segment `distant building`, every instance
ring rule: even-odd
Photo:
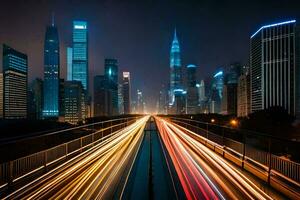
[[[250,115],[250,76],[248,72],[244,72],[239,78],[237,90],[237,116],[240,117],[244,117],[248,116],[249,113]]]
[[[224,76],[223,70],[221,70],[214,74],[213,79],[211,85],[209,97],[210,108],[210,112],[213,113],[221,113],[221,105],[223,94]]]
[[[105,76],[107,80],[107,88],[111,94],[111,106],[112,110],[111,115],[117,115],[119,114],[118,107],[119,106],[118,103],[118,63],[116,59],[105,59]]]
[[[83,107],[84,105],[84,90],[82,85],[80,81],[66,81],[64,84],[64,94],[65,118],[64,118],[66,122],[68,122],[72,124],[76,124],[83,121],[84,119],[84,112],[85,112]]]
[[[167,114],[168,108],[168,95],[167,88],[163,85],[159,93],[158,109],[158,113],[161,114]]]
[[[27,118],[27,86],[28,78],[27,73],[28,75],[27,55],[17,51],[10,47],[4,44],[3,47],[3,78],[4,82],[3,86],[4,90],[3,102],[4,110],[3,114],[5,119],[14,119]]]
[[[123,84],[118,84],[118,110],[120,115],[124,114],[124,105],[123,90]]]
[[[201,80],[201,81],[198,87],[199,93],[199,103],[200,103],[206,100],[205,89],[205,85],[204,80]]]
[[[296,25],[296,20],[292,20],[274,24],[263,26],[250,37],[250,74],[251,96],[251,112],[255,112],[260,110],[267,109],[274,106],[280,106],[287,110],[289,114],[299,117],[300,111],[300,59],[300,43],[299,26]]]
[[[65,96],[65,80],[61,78],[59,81],[59,116],[60,118],[64,118],[65,112],[65,98],[64,100]],[[59,121],[63,121],[65,120],[61,120]]]
[[[112,113],[112,103],[111,105],[112,98],[110,90],[108,88],[108,81],[105,75],[98,75],[94,77],[94,115],[95,117],[100,116],[110,116]]]
[[[122,84],[123,94],[124,110],[124,114],[130,114],[131,112],[131,88],[130,77],[130,73],[128,72],[123,72],[123,80]]]
[[[223,90],[222,105],[222,114],[237,115],[237,91],[238,79],[241,73],[242,65],[238,63],[235,63],[230,65],[228,71],[224,80]]]
[[[33,119],[37,119],[39,120],[43,118],[43,80],[38,78],[35,78],[30,85],[28,93],[28,118]]]
[[[0,73],[0,119],[4,118],[3,117],[3,95],[4,97],[3,90],[3,73]]]
[[[72,63],[73,67],[72,68],[72,80],[76,80],[81,82],[85,91],[88,95],[89,82],[88,73],[88,31],[87,22],[85,21],[80,21],[76,20],[78,21],[73,21],[73,36]]]
[[[175,104],[175,92],[178,98],[178,100],[183,101],[182,96],[184,96],[185,95],[181,93],[184,92],[183,87],[183,75],[181,63],[180,52],[180,47],[179,42],[177,36],[176,29],[174,32],[174,36],[171,47],[170,54],[170,82],[169,99],[169,103],[170,107],[174,106]],[[177,102],[179,103],[176,103],[176,108],[171,109],[172,110],[181,110],[185,109],[185,103],[181,102]],[[179,105],[184,107],[182,108],[177,108]]]
[[[186,79],[187,87],[187,100],[186,98],[187,104],[187,114],[195,114],[199,112],[199,95],[197,85],[196,75],[197,71],[197,67],[194,65],[188,65],[187,68],[187,81]]]
[[[69,81],[73,80],[73,74],[72,70],[73,66],[72,62],[73,60],[73,49],[71,47],[67,47],[67,81]]]
[[[144,103],[142,91],[138,90],[137,91],[137,113],[140,114],[144,114]]]
[[[43,91],[44,93],[43,118],[58,118],[59,114],[59,77],[60,73],[59,42],[58,32],[56,27],[53,22],[52,25],[47,27],[46,29],[44,45],[44,87]]]

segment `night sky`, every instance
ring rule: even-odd
[[[0,13],[0,44],[5,43],[27,54],[29,59],[29,81],[37,77],[43,78],[43,47],[46,25],[50,24],[51,18],[51,12],[55,12],[55,22],[58,28],[60,40],[61,77],[66,77],[66,47],[72,45],[72,21],[76,19],[88,20],[89,36],[89,58],[90,86],[94,75],[103,73],[104,65],[104,58],[109,57],[118,58],[120,75],[122,71],[130,71],[132,81],[132,94],[134,99],[136,89],[142,90],[148,107],[153,107],[158,97],[158,92],[162,84],[168,84],[169,78],[169,52],[175,26],[176,26],[181,48],[182,65],[192,64],[199,66],[199,79],[209,77],[219,67],[238,61],[244,64],[248,63],[249,47],[249,38],[261,25],[293,19],[300,19],[300,1],[284,0],[223,1],[219,0],[193,1],[172,1],[164,0],[158,1],[150,0],[128,1],[122,0],[118,1],[72,0],[1,0]],[[2,48],[0,58],[2,62]]]

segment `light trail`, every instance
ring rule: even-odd
[[[89,149],[72,159],[66,162],[35,180],[9,195],[4,199],[20,199],[18,198],[27,199],[100,199],[112,197],[117,194],[114,193],[123,175],[130,172],[126,171],[128,165],[133,162],[136,154],[142,141],[143,131],[149,116],[145,116],[123,130],[116,132],[109,138]]]
[[[242,197],[244,199],[273,199],[264,192],[243,174],[233,165],[204,145],[199,141],[205,139],[195,133],[161,118],[155,117],[162,139],[170,155],[186,195],[188,199],[199,199],[199,194],[195,192],[196,190],[203,192],[203,188],[196,184],[196,179],[200,181],[205,190],[204,198],[224,198],[223,195],[231,199],[238,199]],[[232,190],[232,187],[237,190],[238,192]],[[233,187],[228,186],[228,181],[232,186]],[[182,159],[185,162],[181,162]]]

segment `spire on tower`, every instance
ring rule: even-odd
[[[52,14],[51,25],[54,26],[55,25],[54,21],[55,15],[54,17],[54,12],[52,12]]]

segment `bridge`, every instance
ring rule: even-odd
[[[13,142],[9,141],[9,145],[33,144],[39,142],[45,142],[54,136],[57,140],[61,134],[71,134],[75,132],[83,132],[84,136],[23,156],[4,161],[0,166],[0,198],[7,199],[289,199],[300,199],[300,164],[295,160],[288,159],[280,154],[282,149],[288,149],[299,154],[299,143],[248,131],[190,119],[168,116],[142,116],[116,119],[102,122],[97,122],[28,138],[22,138]],[[25,150],[31,146],[26,146]]]

